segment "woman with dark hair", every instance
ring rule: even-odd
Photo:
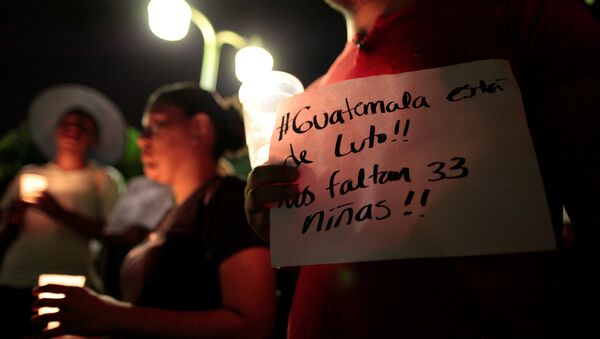
[[[65,334],[98,335],[112,334],[139,337],[229,337],[262,338],[271,336],[275,311],[275,277],[271,268],[268,247],[249,229],[244,213],[244,182],[234,177],[220,177],[217,173],[218,160],[225,151],[234,151],[244,145],[243,120],[237,111],[223,108],[218,98],[194,85],[174,84],[159,89],[148,100],[143,120],[144,132],[138,142],[141,149],[145,173],[149,178],[171,187],[176,204],[144,242],[131,250],[125,259],[121,272],[121,283],[124,302],[97,295],[85,288],[48,285],[36,288],[35,295],[43,292],[64,293],[65,299],[39,299],[34,307],[59,307],[59,313],[38,316],[32,321],[43,324],[52,321],[61,321],[60,327],[42,332],[43,338]]]

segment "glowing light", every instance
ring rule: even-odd
[[[221,47],[228,44],[237,49],[242,49],[236,56],[236,76],[242,83],[272,69],[273,65],[273,57],[264,49],[257,47],[242,48],[248,45],[246,39],[233,31],[222,31],[216,32],[210,20],[200,11],[192,7],[185,0],[152,0],[148,5],[149,25],[152,32],[160,38],[171,41],[179,40],[186,36],[191,22],[200,30],[204,41],[203,53],[199,84],[202,89],[215,92],[218,74]]]
[[[41,274],[38,278],[38,285],[42,286],[50,284],[54,284],[67,286],[71,286],[84,287],[86,278],[85,276],[75,275],[46,274],[45,274]],[[65,298],[65,295],[60,293],[40,293],[39,298],[58,299]],[[59,311],[59,309],[54,307],[43,307],[39,309],[38,314],[43,315],[41,314],[55,313]],[[47,329],[57,328],[60,324],[60,322],[54,321],[47,324]]]
[[[172,41],[176,41],[182,39],[187,35],[192,14],[191,8],[187,2],[183,0],[152,0],[148,5],[149,25],[152,32],[159,37],[165,40]]]
[[[277,111],[277,107],[282,100],[302,92],[305,89],[299,79],[289,73],[277,71],[271,71],[259,77],[253,78],[243,83],[238,94],[240,101],[243,105],[246,140],[250,162],[252,168],[264,164],[268,160],[271,136],[275,126]]]
[[[237,79],[243,83],[259,77],[271,71],[273,66],[273,57],[268,51],[263,48],[256,46],[249,46],[239,50],[236,54],[235,59],[235,70]]]
[[[591,6],[595,5],[595,2],[597,1],[593,0],[584,0],[584,1],[587,5]]]
[[[20,176],[20,198],[24,201],[32,203],[35,203],[37,198],[41,196],[44,190],[46,190],[48,184],[47,179],[43,176],[35,174],[24,174]]]

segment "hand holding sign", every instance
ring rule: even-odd
[[[280,266],[407,258],[481,255],[554,249],[555,244],[542,184],[517,85],[508,62],[503,60],[486,60],[435,69],[349,80],[294,96],[279,106],[276,127],[272,137],[269,163],[279,163],[298,168],[301,174],[297,182],[299,194],[271,210],[271,244],[273,265]]]
[[[299,172],[297,169],[280,165],[266,165],[256,167],[250,172],[245,190],[245,211],[250,224],[256,233],[262,238],[268,242],[269,240],[269,209],[273,204],[283,200],[293,199],[298,194],[297,187],[293,182],[298,178]]]

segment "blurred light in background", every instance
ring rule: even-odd
[[[236,54],[235,59],[235,70],[236,76],[241,83],[251,80],[260,76],[272,70],[274,61],[272,55],[262,47],[254,46],[249,46],[239,50]]]
[[[187,35],[189,28],[189,24],[192,17],[192,12],[190,7],[185,0],[153,0],[148,4],[149,25],[152,32],[159,37],[165,40],[172,41],[176,41],[182,39]]]

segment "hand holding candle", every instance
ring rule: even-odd
[[[35,174],[22,174],[20,177],[20,196],[22,200],[31,203],[35,203],[38,197],[40,197],[46,189],[48,185],[47,179],[43,176]]]
[[[46,274],[40,274],[38,281],[38,285],[41,286],[52,284],[68,286],[72,286],[83,287],[86,279],[85,276],[75,275]],[[65,298],[65,294],[47,293],[40,293],[38,298],[59,299]],[[38,314],[56,313],[60,309],[53,307],[43,307],[39,309]],[[50,329],[58,327],[60,323],[58,322],[49,322],[47,328]]]

